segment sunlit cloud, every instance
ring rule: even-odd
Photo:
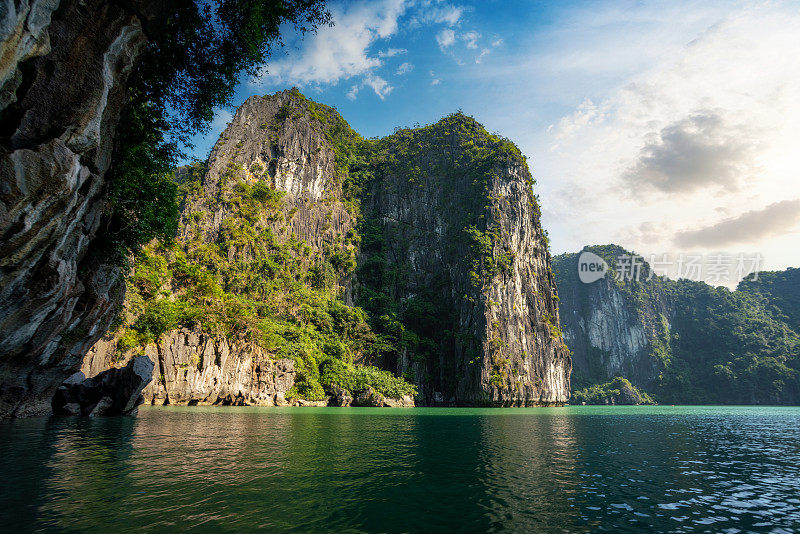
[[[768,237],[785,234],[793,231],[800,221],[800,199],[776,202],[759,210],[748,211],[736,217],[723,220],[713,225],[695,230],[690,230],[678,232],[675,237],[675,242],[679,247],[687,249],[697,247],[708,249],[740,244],[747,244]]]
[[[758,148],[758,136],[744,127],[731,123],[720,110],[699,110],[666,126],[659,131],[645,135],[645,145],[641,148],[634,164],[623,176],[624,182],[636,192],[643,190],[657,190],[667,193],[679,193],[701,189],[710,186],[717,186],[724,189],[735,190],[752,172],[753,153]]]
[[[795,29],[800,23],[800,12],[778,3],[704,13],[706,23],[684,37],[684,45],[666,54],[656,41],[653,50],[642,48],[639,55],[651,58],[650,64],[633,54],[625,66],[606,64],[607,73],[628,69],[631,73],[603,98],[586,98],[549,127],[550,149],[539,156],[543,203],[554,244],[564,250],[574,250],[587,243],[615,242],[641,253],[681,252],[690,248],[709,250],[727,246],[763,251],[768,265],[777,267],[800,263],[798,247],[784,251],[785,236],[796,231],[797,201],[785,199],[788,191],[797,191],[797,171],[800,166],[800,115],[795,96],[800,93],[800,56],[790,52],[800,45]],[[576,79],[583,72],[587,94],[593,89],[588,83],[603,65],[590,61],[594,49],[635,51],[625,41],[636,40],[610,27],[609,32],[594,37],[599,41],[583,55],[565,52],[563,64],[547,66]],[[634,12],[628,15],[634,19],[646,18],[654,35],[662,33],[657,20],[666,28],[672,26],[670,14]]]
[[[383,64],[380,54],[370,52],[371,47],[378,41],[393,36],[398,30],[398,19],[405,11],[407,6],[403,0],[382,0],[373,2],[360,2],[353,4],[332,6],[331,10],[335,25],[320,28],[318,32],[302,42],[299,51],[290,50],[288,57],[272,61],[256,83],[288,84],[335,83],[340,80],[369,73]],[[383,57],[389,57],[385,51]]]

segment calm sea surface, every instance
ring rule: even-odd
[[[800,408],[724,407],[585,407],[542,409],[174,408],[143,408],[138,418],[81,419],[73,418],[23,420],[0,424],[0,528],[4,532],[39,530],[118,532],[293,530],[298,532],[567,531],[791,531],[800,529]]]

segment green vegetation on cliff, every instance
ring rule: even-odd
[[[634,367],[623,367],[624,376],[651,393],[659,402],[677,404],[800,404],[800,268],[779,272],[760,272],[756,280],[748,279],[741,282],[736,291],[687,280],[674,281],[660,276],[650,277],[650,268],[644,261],[639,281],[621,281],[608,277],[592,284],[581,284],[577,277],[577,254],[565,254],[554,258],[553,264],[561,297],[560,313],[571,330],[573,349],[581,351],[576,358],[586,360],[587,373],[576,368],[572,387],[584,395],[595,385],[604,383],[611,371],[611,354],[593,345],[572,318],[581,317],[586,325],[593,309],[609,305],[615,291],[621,296],[624,310],[630,318],[630,323],[616,326],[625,329],[641,328],[647,337],[643,355],[626,352],[615,357]],[[616,257],[632,254],[615,245],[586,248],[605,259],[613,273],[616,267]]]
[[[704,283],[682,280],[669,284],[675,305],[671,342],[674,363],[667,369],[656,390],[664,402],[676,403],[779,404],[800,404],[800,323],[791,318],[791,309],[785,309],[779,299],[766,296],[755,288],[762,287],[758,282],[744,281],[735,292],[722,287],[714,288]],[[800,291],[800,276],[794,273],[794,288],[787,287],[785,297],[796,300]],[[768,281],[793,275],[787,273],[760,273],[759,277]]]
[[[348,278],[355,267],[357,234],[353,232],[317,251],[291,233],[289,223],[297,210],[283,202],[284,193],[273,188],[265,181],[248,179],[250,172],[231,163],[220,180],[219,204],[230,214],[222,220],[216,241],[207,242],[202,228],[204,212],[183,213],[184,238],[151,242],[137,255],[129,284],[126,308],[128,320],[123,321],[119,351],[140,350],[167,331],[182,327],[198,327],[208,334],[259,345],[275,358],[294,358],[299,376],[290,395],[316,401],[340,387],[356,394],[369,386],[387,397],[416,394],[414,388],[404,380],[379,369],[353,365],[354,361],[373,361],[385,348],[385,340],[370,329],[365,311],[342,303],[338,281]],[[322,128],[341,136],[342,129],[336,126],[338,113],[328,107],[312,107],[297,93],[279,117],[288,120],[293,113],[314,113]],[[199,164],[179,170],[175,178],[187,207],[205,193],[201,183],[206,168]],[[343,165],[342,176],[347,178],[347,167]]]
[[[301,32],[312,31],[332,20],[322,0],[284,0],[278,3],[261,0],[229,1],[199,3],[191,0],[164,3],[143,29],[149,41],[130,75],[129,101],[122,114],[108,179],[111,210],[104,248],[121,259],[156,237],[168,238],[174,235],[178,214],[174,185],[170,180],[171,171],[181,154],[181,145],[188,145],[190,136],[198,131],[206,131],[214,115],[214,108],[228,106],[242,71],[254,76],[265,63],[275,45],[280,43],[280,31],[290,24]]]
[[[571,400],[572,404],[609,405],[646,405],[655,404],[651,396],[631,384],[626,378],[616,377],[611,381],[606,383],[593,385],[586,388],[575,390],[572,395]]]
[[[272,357],[294,359],[298,379],[289,395],[315,401],[342,388],[355,395],[369,387],[389,398],[417,394],[410,382],[425,381],[410,369],[401,378],[383,369],[396,369],[401,355],[408,354],[416,362],[432,361],[442,353],[464,347],[474,360],[482,341],[458,334],[458,311],[452,300],[473,302],[482,286],[513,267],[514,254],[501,244],[500,228],[489,223],[507,200],[490,195],[501,170],[510,164],[527,170],[524,158],[510,141],[489,133],[472,118],[457,112],[426,128],[402,129],[383,139],[365,139],[354,132],[334,108],[313,102],[294,89],[284,93],[276,114],[258,127],[276,155],[280,133],[302,124],[302,135],[321,134],[334,152],[334,176],[328,177],[322,200],[294,199],[288,204],[274,185],[269,163],[234,164],[242,142],[224,152],[228,161],[216,184],[204,184],[207,168],[200,164],[178,170],[170,183],[178,189],[182,213],[180,238],[153,240],[136,257],[118,344],[120,355],[142,350],[165,332],[186,326],[214,336],[257,344]],[[424,179],[441,181],[445,195],[452,194],[459,183],[461,204],[452,206],[458,220],[448,228],[447,254],[463,263],[464,283],[452,289],[448,272],[426,274],[426,281],[410,295],[403,293],[412,270],[389,248],[404,240],[385,225],[370,203],[374,197],[389,190],[388,182],[413,190],[425,187]],[[313,246],[295,236],[292,219],[328,211],[323,233],[330,226],[332,214],[343,205],[351,222],[340,232],[328,233]],[[539,212],[529,179],[524,186],[536,218]],[[344,290],[354,280],[354,305],[345,304]],[[498,376],[507,372],[498,359]],[[211,211],[225,215],[212,222]],[[561,336],[551,321],[552,336]],[[323,149],[309,147],[315,155]]]
[[[342,190],[342,198],[357,223],[351,234],[351,241],[358,246],[358,266],[356,270],[358,304],[366,313],[367,322],[378,339],[369,361],[391,368],[403,353],[410,354],[415,362],[423,363],[445,352],[452,352],[456,344],[472,346],[475,353],[477,339],[459,339],[457,309],[451,299],[448,273],[433,273],[425,285],[417,289],[411,297],[402,294],[412,270],[397,259],[397,252],[389,247],[404,243],[407,238],[385,225],[369,204],[374,195],[389,194],[399,188],[424,190],[426,180],[441,180],[445,192],[452,195],[457,183],[467,182],[469,189],[462,197],[467,202],[448,206],[461,218],[449,240],[450,249],[442,253],[465,259],[470,283],[458,289],[456,299],[472,300],[482,285],[511,268],[515,257],[508,249],[497,246],[499,228],[487,226],[493,210],[498,210],[503,199],[492,198],[489,192],[502,166],[512,163],[527,168],[526,160],[515,145],[505,138],[489,133],[473,118],[459,112],[447,116],[436,123],[416,128],[399,128],[392,135],[378,139],[364,139],[351,129],[334,108],[310,101],[295,89],[278,114],[278,120],[297,119],[305,115],[315,120],[334,149],[337,181]],[[538,205],[532,193],[530,203],[538,215]],[[425,378],[406,374],[408,380]],[[532,188],[534,180],[528,180],[527,187]]]

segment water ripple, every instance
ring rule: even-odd
[[[245,530],[375,532],[489,531],[636,532],[643,530],[679,532],[765,531],[789,532],[800,528],[800,408],[703,408],[699,407],[611,408],[576,407],[563,409],[481,410],[414,409],[410,410],[330,409],[164,408],[143,410],[138,419],[42,419],[0,424],[0,471],[6,476],[0,500],[0,520],[7,530],[142,531],[240,531]]]

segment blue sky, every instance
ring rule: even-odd
[[[476,117],[488,130],[510,137],[529,158],[554,253],[579,250],[583,245],[615,242],[643,254],[762,254],[766,269],[800,265],[800,114],[795,103],[800,88],[800,6],[797,1],[537,2],[403,0],[332,2],[335,25],[299,40],[290,33],[285,48],[276,52],[258,80],[243,79],[236,93],[235,106],[253,94],[265,94],[296,86],[313,99],[334,106],[364,136],[387,135],[397,126],[431,123],[458,109]],[[204,159],[233,110],[220,110],[210,133],[197,137],[195,156]]]

